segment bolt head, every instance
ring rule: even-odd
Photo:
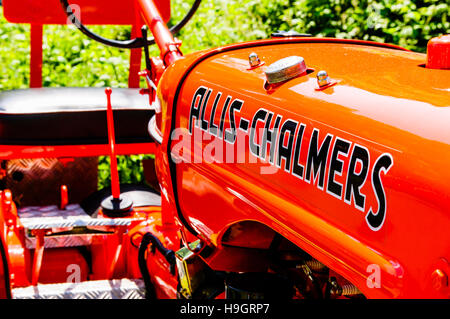
[[[261,62],[257,54],[253,52],[249,54],[249,61],[250,67],[253,67],[258,66]]]
[[[432,284],[434,288],[435,289],[439,291],[440,290],[445,289],[448,285],[448,278],[444,271],[443,271],[440,269],[436,269],[432,274]]]
[[[331,81],[329,77],[328,76],[327,72],[323,70],[322,70],[318,72],[316,78],[317,76],[317,79],[319,87],[322,87],[327,85],[330,84]]]

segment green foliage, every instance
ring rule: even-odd
[[[235,42],[266,38],[275,30],[294,30],[316,36],[360,39],[392,43],[420,52],[425,52],[427,41],[434,36],[449,33],[450,27],[449,17],[450,7],[448,0],[277,0],[203,0],[198,12],[177,37],[183,41],[182,50],[185,54],[204,49],[221,46]],[[91,40],[80,33],[72,26],[44,26],[43,63],[43,86],[60,86],[127,87],[129,51],[107,47]],[[0,91],[28,87],[29,83],[29,25],[8,24],[0,11],[0,39],[3,43],[0,47]],[[118,162],[121,182],[143,182],[141,162],[145,155],[137,155],[128,157],[119,157]],[[119,39],[127,39],[130,35],[130,27],[93,26],[92,30],[108,38]],[[168,23],[171,25],[183,17],[194,1],[174,0],[172,4],[172,20]],[[109,157],[99,157],[99,187],[109,186]],[[158,50],[154,45],[150,50],[151,55],[158,55]]]
[[[154,155],[147,155],[139,154],[141,155],[122,156],[118,156],[117,160],[118,162],[119,174],[119,178],[122,183],[144,183],[144,180],[142,164],[142,160],[148,158],[154,157]],[[105,187],[110,186],[111,182],[110,177],[110,158],[106,156],[99,157],[98,176],[98,185],[99,189]]]
[[[293,30],[321,37],[331,37],[368,40],[397,44],[415,51],[425,52],[427,41],[433,37],[450,32],[450,2],[441,0],[284,0],[249,0],[245,1],[227,0],[209,0],[203,2],[199,11],[180,36],[183,41],[183,47],[186,52],[229,44],[235,42],[269,37],[272,32],[278,30]],[[187,3],[183,2],[179,6],[185,9],[191,4],[192,0]],[[181,12],[174,11],[174,16],[182,16]]]

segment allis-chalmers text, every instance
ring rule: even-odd
[[[184,138],[180,143],[175,144],[172,150],[172,157],[178,160],[191,162],[194,154],[194,163],[202,162],[235,163],[256,163],[256,159],[265,163],[276,170],[265,169],[262,173],[268,174],[280,171],[290,174],[299,180],[312,185],[329,195],[346,203],[365,213],[368,226],[376,232],[383,226],[386,217],[387,201],[382,176],[388,173],[394,162],[393,157],[390,153],[385,152],[375,158],[370,157],[371,153],[367,147],[328,132],[324,132],[310,124],[306,124],[291,118],[286,118],[268,109],[260,108],[255,111],[251,119],[241,115],[245,101],[225,95],[219,91],[213,96],[213,90],[201,85],[195,92],[191,103],[188,121],[188,136],[194,136],[194,145],[191,150],[191,143]],[[377,207],[366,207],[366,195],[361,190],[370,177],[372,190],[377,202]],[[172,133],[172,141],[184,135]],[[203,157],[199,160],[195,150],[196,146]],[[337,182],[336,176],[342,177],[346,182]],[[196,127],[203,133],[198,138]],[[204,147],[206,139],[210,141]]]

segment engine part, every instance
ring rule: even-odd
[[[192,251],[200,244],[200,240],[198,240],[190,244],[189,243],[190,248],[183,247],[175,253],[179,280],[180,284],[180,292],[186,299],[190,299],[194,293],[200,286],[204,281],[206,277],[205,268],[207,267],[206,265],[197,254]]]
[[[226,299],[285,299],[292,298],[294,291],[293,285],[285,278],[277,274],[269,273],[243,273],[241,274],[231,274],[226,277],[225,284],[225,291]]]

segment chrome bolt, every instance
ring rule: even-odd
[[[327,85],[330,84],[331,81],[326,71],[322,70],[317,73],[317,79],[319,87],[322,87]]]
[[[254,67],[258,66],[261,62],[257,54],[253,52],[249,54],[249,61],[250,67]]]

